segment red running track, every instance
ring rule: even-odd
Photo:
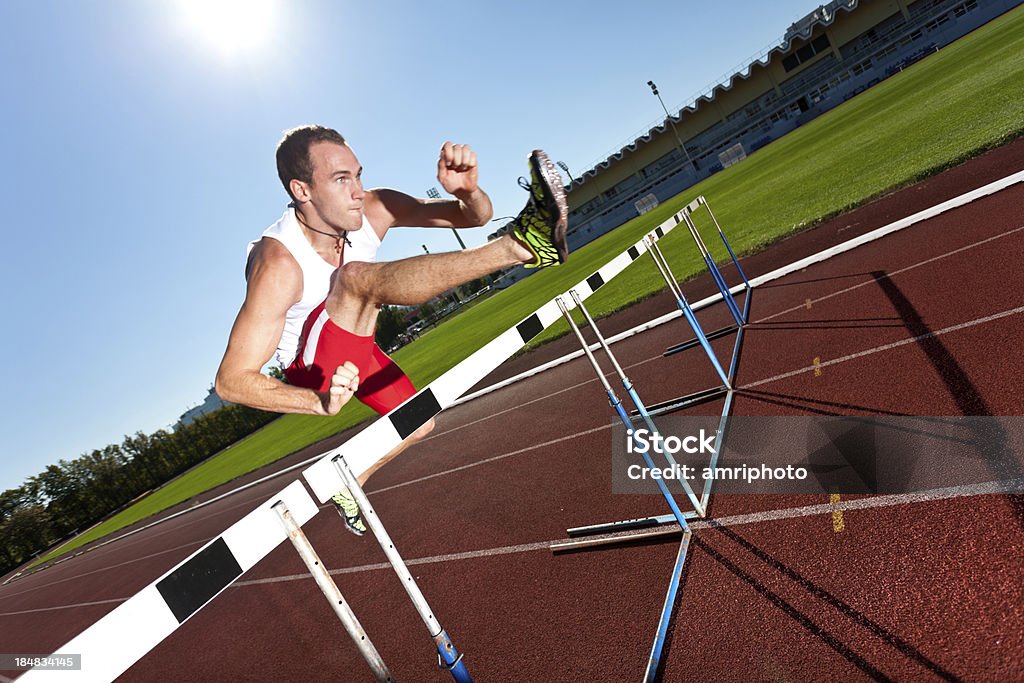
[[[548,543],[564,539],[566,527],[665,512],[660,497],[610,495],[611,412],[589,365],[579,359],[441,414],[434,436],[379,472],[366,488],[428,599],[478,681],[636,681],[642,676],[677,545],[676,539],[553,556]],[[1024,509],[1019,498],[961,490],[919,501],[888,497],[863,497],[839,519],[824,496],[715,497],[711,511],[715,525],[698,525],[691,548],[663,670],[665,680],[1024,680]],[[1024,184],[1009,189],[758,288],[740,366],[735,415],[848,414],[1024,414],[1018,347],[1024,334],[1024,214]],[[123,680],[372,680],[367,670],[290,546],[283,545],[128,671]],[[0,652],[50,653],[295,478],[292,473],[0,587]],[[308,535],[399,681],[450,681],[436,666],[433,645],[374,541],[348,535],[329,509],[305,525]],[[1015,143],[743,261],[751,277],[1024,167],[1024,144]],[[616,344],[615,351],[647,404],[716,383],[710,369],[690,352],[662,359],[662,349],[688,336],[678,320]],[[601,323],[606,335],[673,309],[663,296]],[[699,314],[707,329],[725,319],[721,304]],[[536,360],[570,350],[564,339],[531,355]],[[685,235],[671,233],[662,248],[685,248]],[[526,361],[518,359],[489,379],[512,374]],[[706,281],[686,288],[693,299],[708,291]],[[728,357],[731,338],[715,344]]]

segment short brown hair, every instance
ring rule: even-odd
[[[276,149],[276,162],[279,177],[287,193],[294,200],[289,184],[293,178],[311,184],[313,169],[309,154],[310,147],[317,142],[331,142],[342,145],[346,144],[345,138],[335,130],[314,124],[297,127],[286,131]]]

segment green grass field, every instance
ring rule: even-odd
[[[574,253],[566,266],[540,272],[504,292],[492,295],[396,353],[395,358],[419,387],[427,384],[555,296],[589,275],[698,195],[705,195],[738,254],[753,252],[778,239],[954,165],[1024,133],[1024,8],[1018,8],[762,149],[740,163],[717,174]],[[372,417],[371,410],[354,402],[336,418],[286,415],[38,561],[40,562],[108,534]],[[641,259],[587,302],[594,315],[606,315],[661,290],[665,285],[647,259]],[[684,231],[673,231],[661,244],[677,277],[684,279],[698,273],[703,265]],[[533,344],[553,339],[568,330],[563,321],[546,331]],[[724,256],[724,246],[708,243],[717,256]]]

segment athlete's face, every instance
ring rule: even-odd
[[[357,230],[362,226],[364,192],[361,179],[362,169],[357,158],[348,146],[329,142],[318,142],[310,147],[309,155],[312,163],[313,175],[312,183],[306,185],[309,201],[321,219],[335,230]]]

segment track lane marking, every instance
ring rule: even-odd
[[[490,463],[540,448],[571,440],[600,431],[611,429],[612,425],[606,424],[567,435],[541,443],[525,447],[506,453],[445,470],[404,482],[369,492],[375,494],[389,491],[420,482]]]
[[[845,530],[845,525],[843,515],[843,510],[839,508],[839,503],[841,502],[841,498],[840,494],[829,494],[830,505],[833,509],[832,514],[832,520],[833,530],[835,533],[839,533]]]
[[[813,370],[820,372],[820,368],[845,362],[896,348],[932,337],[936,337],[1024,312],[1024,307],[1018,307],[1006,311],[945,328],[940,330],[861,351],[815,365],[809,366],[742,385],[740,389],[754,388]],[[547,446],[570,440],[599,431],[612,428],[610,424],[589,429],[471,463],[433,473],[422,477],[379,489],[368,491],[368,495],[386,492],[431,479],[444,476],[482,465],[487,464]],[[659,355],[627,366],[628,369],[663,357]],[[591,379],[568,388],[577,388],[598,380]],[[472,425],[490,418],[485,417],[477,420]],[[542,397],[528,403],[539,401],[548,397]],[[563,393],[566,389],[556,393]]]
[[[830,366],[919,342],[926,339],[940,336],[997,320],[1024,312],[1024,306],[1006,310],[998,313],[948,327],[935,331],[858,352],[823,362],[818,365],[813,365],[752,382],[743,384],[739,389],[748,389],[778,381],[813,370]]]
[[[275,478],[306,465],[321,456],[317,456],[268,475],[235,489],[224,493],[214,498],[187,509],[150,523],[140,528],[100,543],[58,562],[67,561],[84,552],[88,552],[123,539],[176,517],[201,508],[253,486]],[[889,275],[897,275],[970,250],[1017,233],[1024,230],[1024,225],[999,234],[894,271]],[[436,432],[427,437],[424,442],[476,424],[551,397],[597,381],[596,379],[590,379],[558,391],[547,396],[540,397],[514,407],[506,409],[463,425],[459,425],[441,432]],[[851,286],[812,300],[807,300],[812,304],[836,297],[874,283],[875,279]],[[804,303],[756,320],[751,324],[769,321],[808,305]],[[661,353],[650,358],[636,362],[624,368],[628,370],[662,358]],[[745,385],[747,389],[784,378],[784,376],[778,376]],[[897,343],[899,345],[925,339],[928,335],[922,337]],[[811,367],[792,372],[788,377],[815,368]],[[931,334],[937,335],[952,331],[951,327]],[[836,359],[826,364],[832,364],[853,358],[847,357],[843,359]],[[405,484],[401,484],[381,490],[389,490]],[[878,351],[868,349],[863,355]],[[452,407],[465,401],[465,397]],[[496,385],[492,389],[503,388]],[[475,393],[482,394],[487,389]],[[32,575],[28,573],[25,578]],[[35,571],[41,571],[47,567]],[[532,371],[527,371],[526,375]]]
[[[915,504],[966,497],[1003,493],[1009,489],[1024,486],[1024,478],[1005,482],[999,481],[934,489],[918,493],[902,494],[889,494],[835,503],[819,504],[736,515],[713,519],[692,521],[688,525],[695,530],[713,527],[728,527],[822,515],[831,515],[836,511],[873,509],[908,504]],[[564,538],[554,540],[416,558],[407,560],[407,564],[422,565],[529,552],[549,549],[551,544],[563,542]],[[234,587],[252,586],[308,579],[312,579],[309,573],[235,582]],[[330,574],[337,575],[391,569],[391,565],[386,562],[330,570]],[[617,538],[628,539],[631,533],[597,535],[590,538]],[[666,530],[675,527],[678,531],[678,525],[663,525]]]
[[[890,277],[901,274],[932,263],[967,251],[1024,230],[1024,225],[949,252],[930,258],[886,274]],[[866,281],[831,293],[815,299],[807,299],[804,304],[791,307],[768,316],[760,318],[751,324],[754,324],[765,322],[799,310],[803,308],[810,309],[813,303],[818,303],[869,285],[875,284],[876,280],[872,277]]]
[[[707,520],[697,520],[690,523],[690,527],[695,530],[713,527],[728,527],[830,514],[837,510],[863,510],[924,503],[974,496],[1006,493],[1024,486],[1024,478],[1002,482],[998,481],[928,490],[923,492],[906,494],[890,494],[835,503],[827,503],[742,514]],[[424,565],[530,552],[549,549],[551,544],[566,540],[560,539],[415,558],[406,560],[407,565]],[[3,617],[125,602],[128,598],[115,598],[106,600],[55,606],[12,612],[0,613]],[[313,579],[308,573],[234,582],[232,589],[244,587]],[[375,563],[329,570],[331,575],[352,574],[393,568],[387,563]],[[592,538],[628,538],[630,533],[596,536]],[[671,529],[674,525],[664,525],[665,530]]]

